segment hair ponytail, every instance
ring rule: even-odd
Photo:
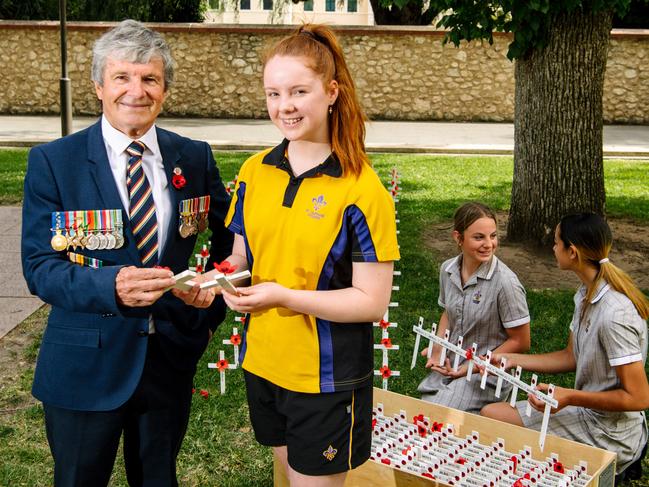
[[[649,300],[635,284],[629,275],[609,261],[608,257],[612,244],[612,235],[609,227],[603,217],[593,213],[584,213],[565,216],[559,224],[559,233],[564,246],[568,247],[572,245],[576,250],[580,264],[587,263],[597,268],[598,272],[595,279],[588,289],[586,297],[586,303],[582,311],[587,309],[601,280],[605,279],[613,289],[627,296],[633,304],[641,317],[646,321],[649,317]]]
[[[600,265],[598,276],[606,280],[612,288],[621,293],[626,295],[633,303],[641,317],[646,321],[649,317],[649,302],[647,298],[635,284],[629,275],[624,271],[610,262],[606,262]]]
[[[304,24],[292,34],[282,39],[264,53],[263,66],[274,56],[290,56],[306,58],[309,62],[308,67],[319,75],[326,86],[332,79],[338,83],[338,97],[333,105],[328,126],[332,150],[338,159],[345,174],[359,175],[364,165],[371,165],[365,150],[365,123],[367,119],[358,100],[355,85],[348,68],[338,39],[329,27],[319,24]]]

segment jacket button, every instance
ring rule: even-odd
[[[148,332],[146,331],[141,330],[137,332],[138,337],[148,337]]]

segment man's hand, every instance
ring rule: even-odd
[[[184,291],[177,289],[172,289],[173,295],[179,298],[187,305],[193,306],[197,308],[206,308],[210,306],[214,300],[215,294],[213,288],[209,289],[200,289],[200,285],[194,280],[195,284],[189,291]]]
[[[164,293],[167,288],[174,285],[173,273],[169,270],[158,268],[139,268],[132,266],[124,267],[117,274],[115,282],[115,289],[117,302],[121,305],[131,307],[142,307],[149,306],[156,302]]]

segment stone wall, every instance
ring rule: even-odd
[[[444,34],[425,27],[353,27],[337,29],[357,85],[361,101],[368,115],[373,119],[480,121],[510,121],[513,116],[514,92],[513,65],[506,57],[509,36],[496,35],[493,44],[475,42],[458,48],[440,43]],[[165,106],[165,115],[236,118],[266,118],[259,57],[263,49],[291,30],[281,26],[239,26],[184,24],[159,24],[152,27],[163,33],[172,47],[177,64],[176,80]],[[59,104],[60,53],[58,23],[0,21],[0,113],[57,113]],[[649,123],[649,31],[620,31],[613,32],[606,76],[604,101],[605,121],[618,123]],[[91,51],[94,40],[111,25],[100,23],[68,23],[68,71],[72,82],[74,114],[97,114],[99,107],[90,78]]]

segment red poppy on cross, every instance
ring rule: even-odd
[[[237,266],[236,265],[232,265],[226,260],[225,260],[219,264],[218,263],[214,263],[214,267],[215,269],[223,274],[231,274],[235,272],[237,268]]]

